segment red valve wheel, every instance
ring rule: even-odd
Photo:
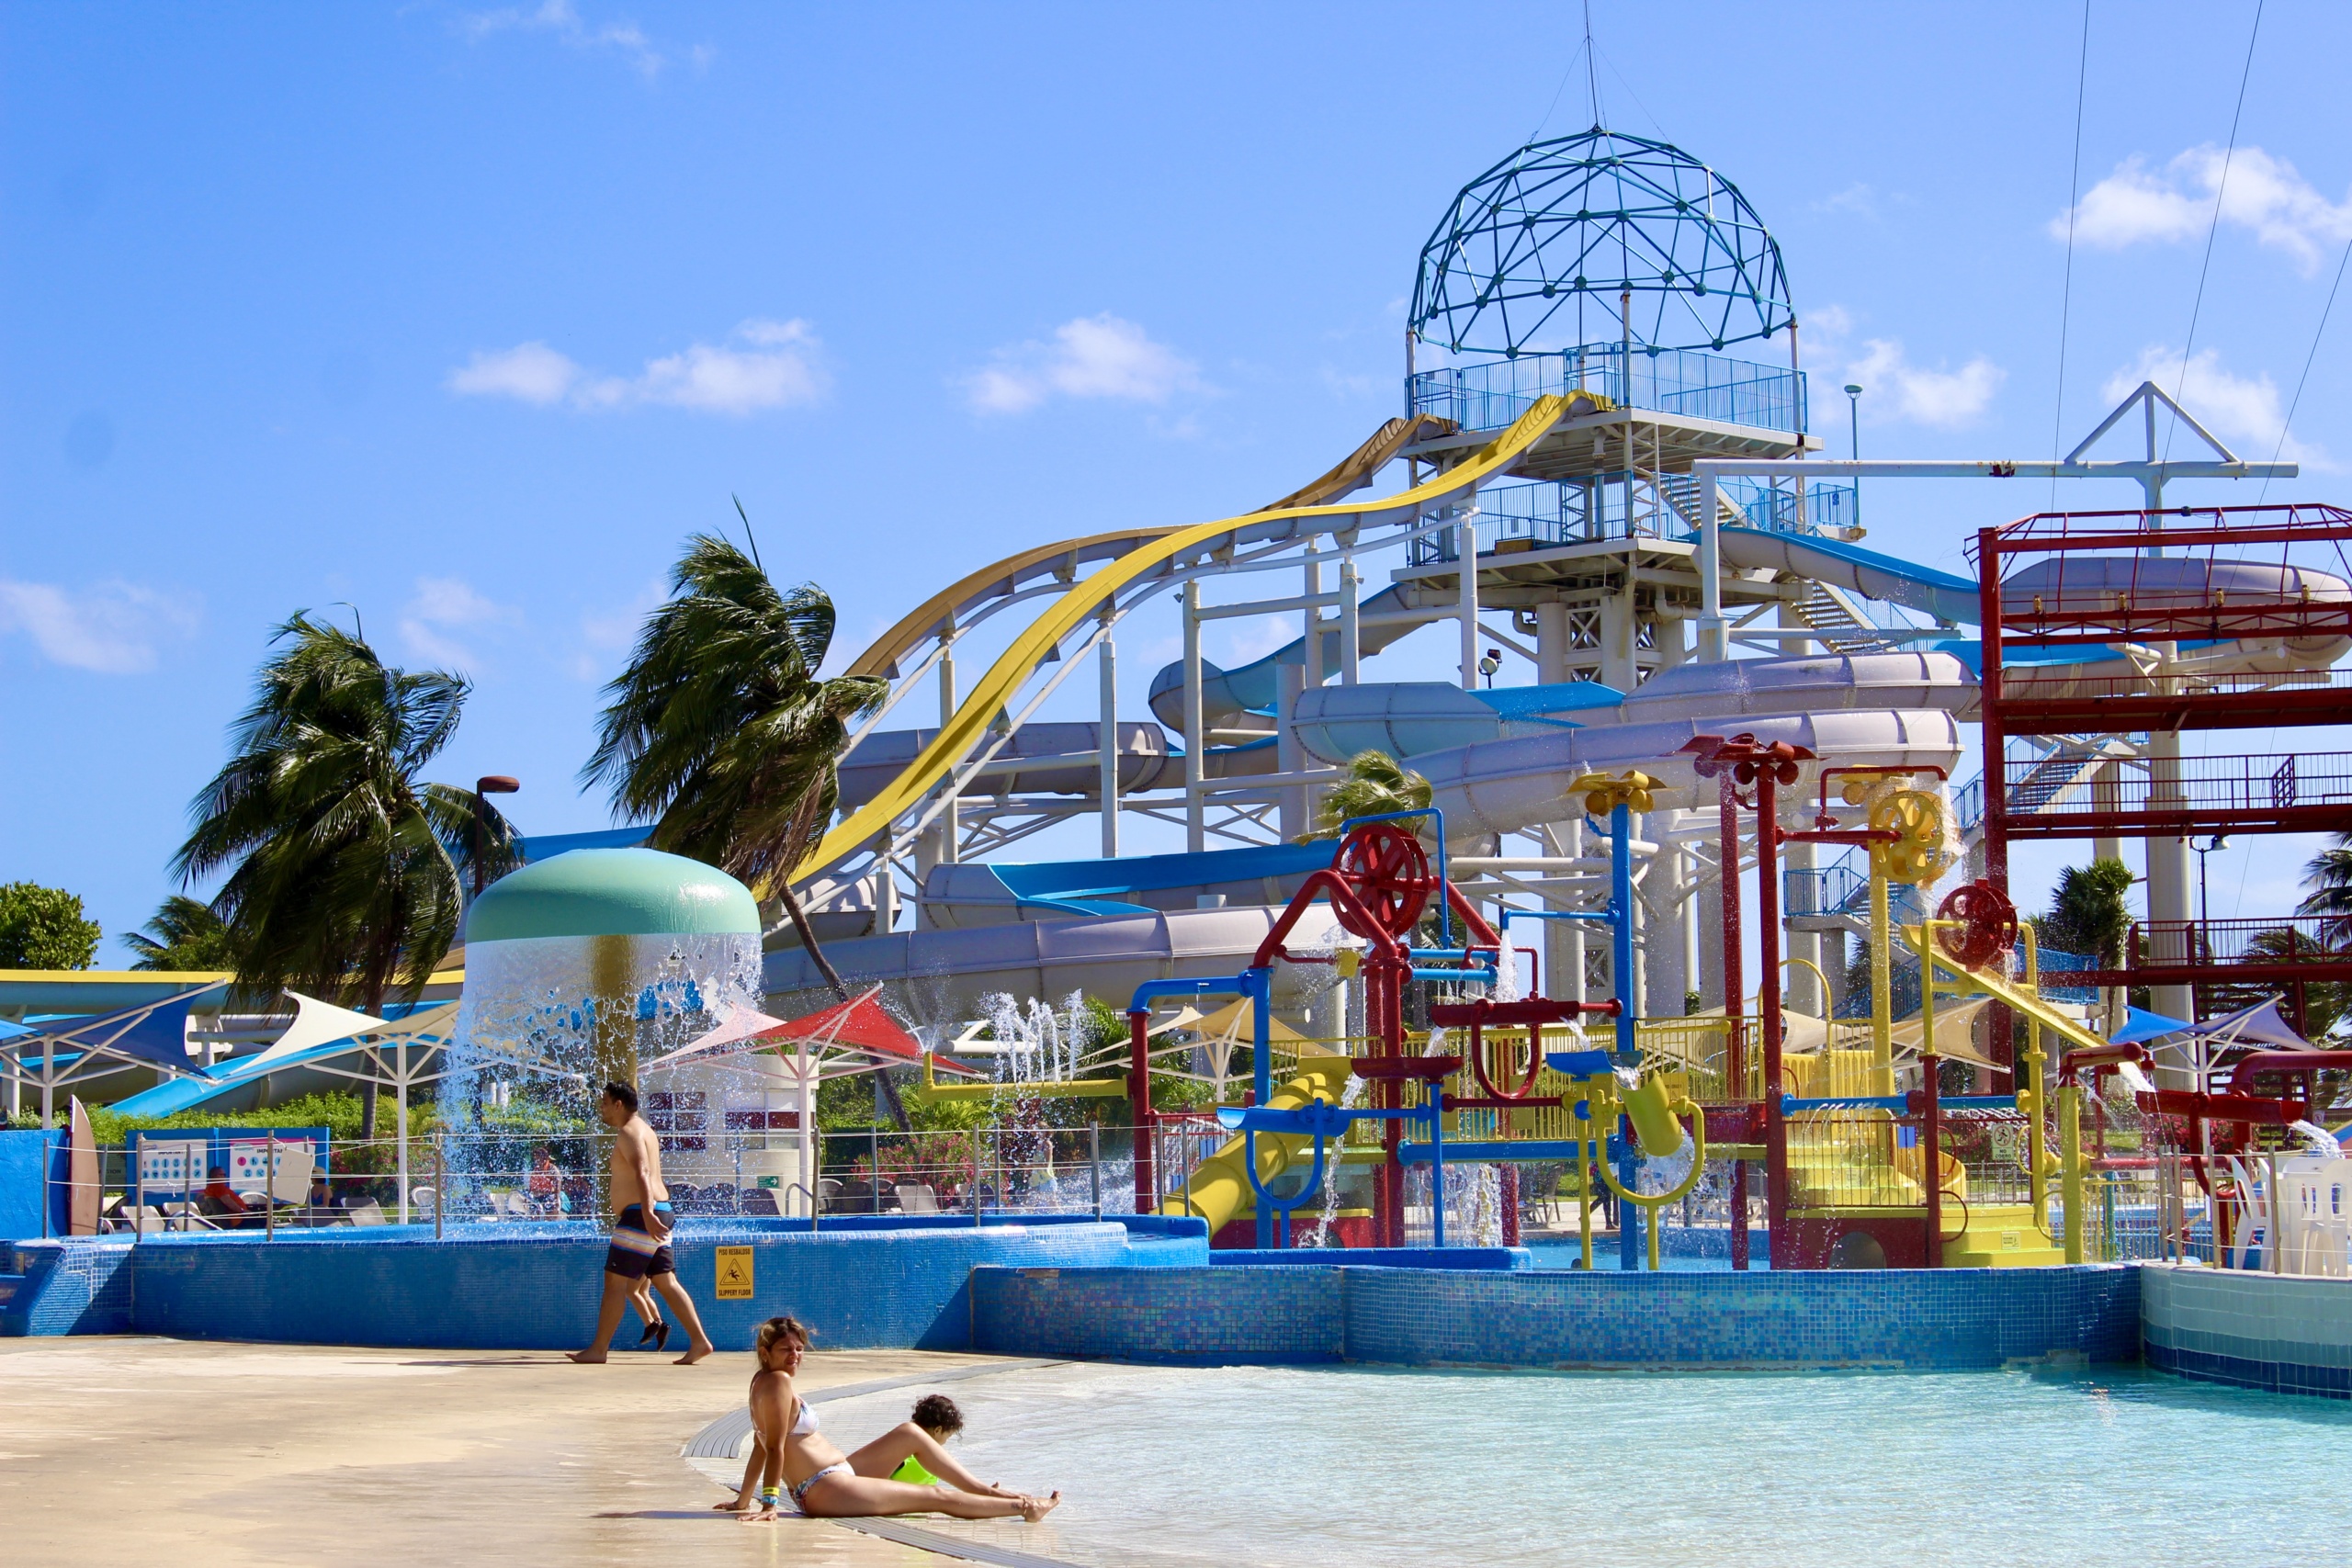
[[[1412,931],[1439,885],[1420,840],[1396,821],[1375,821],[1351,829],[1334,865],[1380,927],[1378,932],[1359,930],[1342,914],[1342,925],[1357,936],[1403,938]]]
[[[1967,968],[1982,968],[2007,955],[2015,946],[2018,933],[2017,913],[2009,899],[1989,881],[1981,879],[1956,888],[1939,903],[1937,920],[1956,922],[1938,931],[1939,943],[1947,956]]]

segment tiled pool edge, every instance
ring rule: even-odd
[[[2060,1355],[2111,1363],[2140,1359],[2139,1271],[2124,1266],[1999,1270],[1586,1274],[1569,1271],[1464,1273],[1342,1266],[1281,1269],[976,1269],[972,1283],[973,1348],[985,1352],[1173,1364],[1369,1364],[1556,1369],[1776,1370],[1856,1368],[1920,1371],[1982,1370]]]
[[[2352,1400],[2352,1281],[2159,1264],[2141,1268],[2143,1353],[2148,1366],[2188,1379],[2281,1393]]]

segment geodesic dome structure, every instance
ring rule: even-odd
[[[1645,349],[1713,349],[1773,334],[1794,321],[1780,249],[1737,186],[1677,147],[1598,128],[1577,135],[1530,143],[1464,186],[1423,249],[1411,312],[1411,327],[1422,341],[1458,355],[1517,355],[1629,338]],[[1621,295],[1632,298],[1621,319]]]

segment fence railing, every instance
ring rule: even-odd
[[[1593,391],[1616,405],[1793,434],[1808,429],[1805,378],[1800,370],[1733,359],[1707,352],[1603,344],[1419,372],[1408,379],[1411,410],[1453,419],[1467,430],[1487,430],[1508,425],[1542,396]]]

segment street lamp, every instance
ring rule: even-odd
[[[519,791],[519,781],[508,775],[488,775],[478,778],[475,793],[475,807],[469,829],[469,836],[473,871],[473,892],[478,897],[484,887],[482,829],[488,807],[485,796],[492,794],[512,794]]]
[[[2188,842],[2199,858],[2199,947],[2203,954],[2210,956],[2211,945],[2209,926],[2210,917],[2206,869],[2206,855],[2227,846],[2227,834],[2213,834],[2203,846],[2198,845],[2193,838]]]
[[[1842,388],[1849,401],[1849,458],[1859,461],[1859,442],[1858,400],[1864,389],[1860,384],[1848,383]],[[1857,476],[1853,482],[1855,522],[1859,525],[1859,507],[1860,481]]]
[[[1489,648],[1479,660],[1476,667],[1486,679],[1487,688],[1491,689],[1494,676],[1498,671],[1502,660],[1499,649]]]

